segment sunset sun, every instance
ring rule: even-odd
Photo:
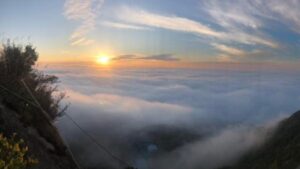
[[[102,55],[104,56],[99,56],[97,59],[97,63],[104,65],[108,64],[110,62],[110,58],[107,56],[106,56]]]

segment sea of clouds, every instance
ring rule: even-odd
[[[189,169],[200,168],[211,169],[230,164],[235,161],[248,150],[262,143],[271,132],[277,121],[300,109],[300,92],[299,88],[300,82],[299,72],[273,70],[267,71],[184,69],[154,69],[128,68],[114,69],[107,67],[99,67],[95,66],[70,64],[66,66],[50,65],[44,68],[47,73],[57,75],[60,79],[60,89],[65,91],[68,97],[64,102],[71,104],[67,113],[78,122],[80,126],[104,145],[108,147],[114,154],[124,159],[140,169],[164,169],[168,168],[177,169]],[[158,145],[150,145],[149,154],[134,152],[130,144],[132,136],[146,129],[158,126],[166,126],[185,129],[200,135],[199,139],[187,143],[170,152],[151,155],[152,151],[159,149]],[[112,159],[96,146],[66,117],[62,117],[57,124],[63,136],[75,152],[77,159],[85,165],[118,168],[122,165]]]

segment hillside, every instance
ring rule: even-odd
[[[38,54],[33,47],[29,45],[25,46],[12,44],[8,42],[0,51],[0,134],[1,138],[0,151],[0,168],[11,169],[19,169],[28,168],[29,164],[23,162],[32,157],[38,163],[29,168],[46,169],[77,169],[76,165],[70,154],[64,142],[56,128],[53,124],[57,117],[63,114],[66,109],[60,106],[60,102],[63,98],[64,94],[58,91],[55,84],[58,79],[54,76],[45,74],[33,67],[38,59]]]
[[[300,110],[287,119],[283,120],[279,125],[277,129],[272,137],[266,141],[266,143],[256,150],[254,150],[248,154],[243,158],[235,166],[222,168],[225,169],[298,169],[300,166]]]
[[[2,104],[0,104],[0,132],[7,136],[13,135],[11,133],[17,133],[18,138],[22,138],[28,147],[29,153],[30,155],[38,160],[38,164],[33,167],[35,169],[76,169],[77,167],[74,162],[70,155],[67,151],[63,152],[64,153],[60,152],[56,149],[54,144],[49,142],[42,136],[38,132],[34,127],[25,127],[23,123],[20,120],[18,113],[15,112]],[[59,135],[53,135],[53,133],[47,133],[53,137],[61,138]],[[52,126],[53,130],[56,130],[54,126]]]

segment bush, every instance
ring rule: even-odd
[[[8,42],[6,43],[8,44],[3,44],[3,49],[0,55],[0,69],[1,77],[6,79],[1,79],[4,80],[14,80],[19,79],[26,76],[32,71],[32,67],[38,59],[38,55],[35,50],[31,45],[27,45],[24,49],[22,46],[17,46]]]
[[[35,102],[28,91],[24,85],[21,81],[25,81],[30,90],[43,109],[43,112],[35,106],[29,104],[23,99],[12,94],[0,88],[0,95],[4,96],[4,100],[10,107],[14,109],[18,112],[23,112],[26,105],[27,114],[29,112],[39,112],[41,113],[46,112],[50,118],[51,122],[59,116],[63,114],[67,107],[61,108],[59,107],[61,100],[65,97],[64,93],[58,92],[56,84],[58,81],[57,77],[51,75],[47,75],[42,72],[37,70],[33,67],[38,59],[38,54],[35,49],[32,45],[28,45],[24,47],[20,45],[18,46],[9,42],[5,43],[7,44],[3,44],[3,48],[0,54],[0,85],[1,85],[20,96],[32,102]],[[32,117],[32,115],[27,115],[28,117]]]
[[[28,168],[38,163],[38,160],[28,156],[28,147],[24,146],[24,142],[21,138],[21,140],[16,139],[16,135],[14,134],[12,138],[7,138],[2,135],[4,134],[0,134],[0,168],[3,169],[23,169]]]

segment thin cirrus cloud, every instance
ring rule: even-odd
[[[118,56],[113,59],[114,60],[118,61],[119,60],[145,60],[162,61],[179,61],[179,59],[175,57],[171,54],[162,54],[154,55],[144,56],[132,54],[128,54],[130,55],[122,55]]]
[[[227,54],[236,56],[236,55],[240,56],[244,56],[245,55],[245,51],[244,51],[240,49],[236,48],[221,44],[218,44],[214,43],[213,46],[218,50]]]
[[[122,23],[107,21],[103,21],[102,23],[101,21],[101,25],[109,27],[111,27],[119,29],[126,29],[141,30],[149,30],[151,29],[146,27],[140,26],[129,24]]]
[[[270,11],[271,11],[279,16],[280,17],[274,17],[274,19],[279,19],[283,21],[286,24],[292,25],[292,27],[291,29],[298,33],[300,33],[300,14],[299,10],[300,6],[300,1],[292,0],[283,1],[279,0],[274,0],[269,3],[265,3],[268,7]],[[263,1],[261,0],[259,1],[257,1],[261,4],[263,4]]]
[[[238,55],[246,57],[259,54],[258,50],[281,50],[284,46],[282,41],[277,40],[280,35],[276,35],[271,32],[266,32],[266,30],[272,30],[277,28],[271,28],[270,23],[278,23],[283,25],[293,33],[300,33],[300,13],[298,10],[300,6],[300,2],[291,0],[284,1],[276,0],[271,0],[267,2],[262,0],[257,0],[253,1],[247,0],[219,1],[220,0],[202,1],[198,1],[199,7],[199,20],[194,20],[185,16],[170,13],[170,14],[155,13],[144,9],[142,7],[114,6],[114,10],[109,14],[109,18],[114,18],[110,20],[105,19],[101,20],[98,19],[104,0],[66,0],[64,10],[64,16],[71,21],[75,21],[79,23],[78,27],[74,30],[70,37],[71,45],[91,45],[94,41],[88,37],[89,33],[95,29],[97,25],[118,29],[124,29],[138,31],[145,31],[149,30],[153,31],[157,28],[184,33],[188,33],[193,34],[197,37],[205,38],[206,42],[219,52],[217,56],[224,56],[234,58]],[[248,52],[250,48],[254,52]]]
[[[256,36],[243,31],[218,31],[197,21],[186,18],[173,15],[162,15],[154,13],[149,12],[141,9],[126,7],[122,7],[116,15],[119,20],[132,24],[158,28],[161,28],[175,31],[192,33],[202,37],[204,36],[222,42],[235,42],[248,45],[255,45],[255,44],[267,46],[273,48],[277,48],[278,44],[269,39],[265,37],[261,37],[261,34]]]
[[[80,23],[80,24],[73,32],[70,37],[71,45],[88,45],[94,42],[93,40],[86,37],[88,33],[95,29],[96,25],[96,19],[98,16],[99,12],[98,12],[102,6],[104,2],[104,0],[66,0],[64,6],[64,15],[68,20],[81,22]]]
[[[223,1],[215,0],[209,1],[203,1],[200,7],[201,11],[208,15],[209,18],[213,23],[218,25],[230,32],[233,32],[232,35],[237,35],[245,39],[250,39],[250,41],[266,45],[275,48],[278,44],[260,37],[266,37],[265,33],[261,32],[265,28],[272,29],[268,23],[271,21],[277,22],[282,24],[289,29],[297,33],[300,33],[300,14],[299,10],[300,6],[300,2],[292,0],[283,1],[279,0],[272,0],[268,1],[258,0],[255,1],[245,0]]]
[[[212,45],[215,49],[221,53],[218,57],[218,61],[228,62],[243,61],[251,61],[251,59],[254,60],[260,58],[260,59],[273,57],[272,56],[272,53],[268,51],[264,50],[255,49],[255,50],[248,51],[235,47],[222,44],[214,43]]]
[[[223,36],[222,33],[216,31],[212,29],[207,26],[195,21],[186,18],[175,16],[167,16],[151,13],[147,11],[140,9],[136,9],[127,7],[123,7],[118,15],[118,18],[122,20],[130,23],[143,25],[153,27],[162,28],[171,30],[185,32],[189,32],[204,35],[215,37],[219,37]]]
[[[256,13],[262,13],[256,8],[257,7],[252,5],[253,3],[246,1],[235,0],[235,3],[229,2],[223,1],[214,0],[210,1],[204,1],[201,5],[202,10],[206,12],[212,19],[212,21],[226,29],[232,29],[241,31],[242,29],[240,28],[249,28],[257,30],[258,29],[263,26],[263,22],[256,16],[257,17],[253,16],[258,14]]]

